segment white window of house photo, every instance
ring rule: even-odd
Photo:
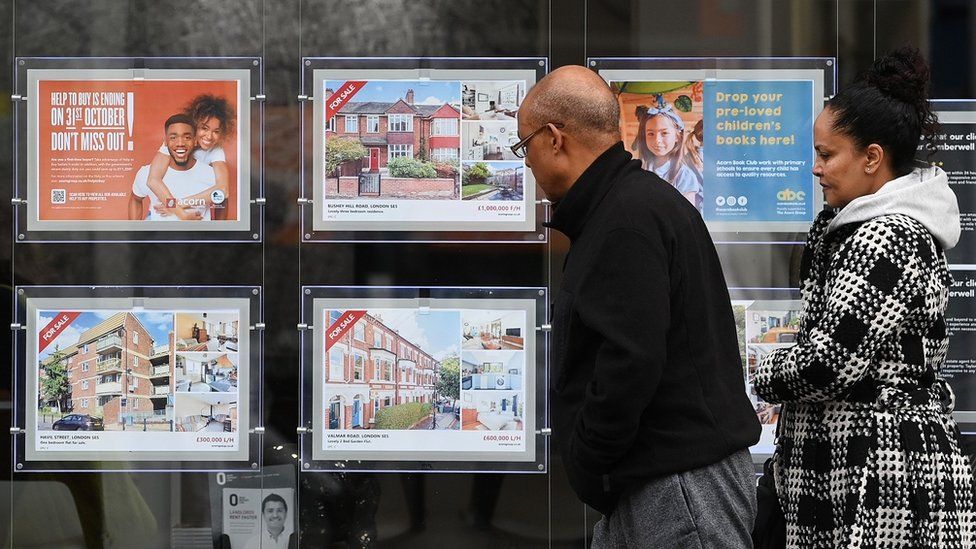
[[[452,118],[438,118],[433,121],[432,130],[432,136],[454,136],[458,135],[458,119]]]
[[[413,132],[413,114],[390,114],[388,116],[389,132]]]
[[[354,369],[353,374],[353,381],[365,381],[365,364],[366,360],[365,356],[359,353],[354,353],[353,356]]]
[[[434,148],[431,157],[434,162],[444,162],[458,159],[458,149],[454,148]]]
[[[133,389],[138,387],[139,378],[138,377],[130,376],[130,385]]]
[[[88,408],[88,400],[89,399],[85,398],[81,400],[82,404],[81,408]]]
[[[388,150],[388,160],[392,160],[399,157],[413,157],[413,145],[408,145],[398,144],[396,145],[389,145]]]
[[[377,348],[382,348],[383,339],[382,332],[374,329],[374,347]]]
[[[378,377],[383,381],[393,382],[393,365],[391,361],[378,359],[376,363],[377,363]]]
[[[73,363],[73,356],[69,356],[67,360],[67,362],[69,365]]]
[[[362,323],[357,323],[354,328],[354,339],[361,341],[365,341],[365,325]]]
[[[139,367],[138,366],[138,357],[133,355],[132,360],[133,358],[132,363],[133,368]]]
[[[87,380],[83,380],[82,383],[82,388],[83,390],[87,390],[89,387],[89,381]]]
[[[328,119],[326,126],[326,130],[334,132],[335,131],[336,123],[336,117],[334,116]]]
[[[136,346],[139,342],[139,336],[138,332],[133,332],[133,344],[136,344]]]
[[[87,363],[83,363],[82,366],[82,372],[88,372],[89,370],[89,364]]]
[[[358,133],[358,115],[345,115],[345,133]]]
[[[88,352],[88,344],[85,344],[83,347],[83,353],[87,354]]]
[[[329,381],[344,381],[344,374],[345,354],[344,349],[338,346],[334,346],[329,352]]]
[[[379,115],[366,115],[366,133],[379,133]]]

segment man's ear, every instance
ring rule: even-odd
[[[549,124],[549,131],[551,135],[550,142],[554,152],[558,153],[560,150],[564,150],[565,142],[565,136],[562,131],[551,124]]]

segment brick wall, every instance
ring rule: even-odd
[[[403,178],[381,177],[380,190],[380,198],[421,199],[454,199],[458,197],[455,180],[447,178],[437,178],[423,179]],[[330,192],[329,196],[337,198],[358,198],[358,177],[340,177],[338,185],[339,192],[336,196]],[[327,189],[331,191],[334,187],[335,179],[331,178]]]

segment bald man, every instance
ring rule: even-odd
[[[518,129],[521,142],[512,149],[525,158],[538,183],[556,207],[549,226],[567,235],[571,242],[554,308],[552,356],[554,375],[552,402],[554,433],[570,482],[582,500],[606,515],[594,529],[593,547],[752,548],[750,536],[755,516],[755,476],[748,448],[759,440],[760,426],[745,392],[741,358],[730,300],[717,254],[700,214],[675,188],[633,160],[620,141],[618,101],[601,77],[583,67],[562,67],[544,78],[529,92],[519,110]]]

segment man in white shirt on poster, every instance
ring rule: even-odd
[[[143,200],[148,197],[150,201],[149,214],[145,219],[152,221],[179,221],[179,217],[165,211],[181,208],[188,219],[211,220],[211,211],[205,199],[186,199],[215,185],[216,178],[214,170],[211,166],[196,159],[193,154],[196,143],[196,133],[194,121],[187,115],[178,114],[167,118],[165,125],[165,145],[170,156],[169,166],[163,177],[163,181],[170,190],[174,198],[164,205],[150,189],[148,185],[150,166],[146,165],[139,169],[134,179],[129,201],[128,214],[130,220],[143,220]]]
[[[262,526],[259,536],[251,538],[244,549],[288,549],[294,545],[290,543],[292,534],[287,533],[285,528],[288,510],[284,498],[273,492],[264,498],[262,502]]]

